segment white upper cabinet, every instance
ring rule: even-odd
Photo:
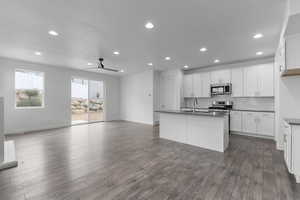
[[[256,96],[258,91],[258,83],[257,72],[257,68],[253,66],[249,67],[244,68],[244,96]]]
[[[184,75],[183,87],[184,91],[184,97],[210,97],[210,84],[217,84],[232,83],[232,97],[274,97],[274,63],[269,63],[267,64],[262,64],[245,67],[240,67],[229,69],[220,70],[216,70],[209,72],[204,72]]]
[[[183,88],[184,92],[184,97],[188,98],[191,97],[210,97],[210,77],[208,72],[206,72],[202,73],[190,74],[184,75]]]
[[[187,74],[189,75],[184,75],[183,80],[183,89],[184,97],[194,97],[193,92],[193,75],[191,74]]]
[[[223,70],[219,70],[211,71],[211,84],[217,84],[230,83],[231,81],[231,73],[230,69],[225,69]]]
[[[232,92],[232,96],[235,97],[240,97],[244,96],[244,83],[243,79],[244,75],[244,71],[243,68],[234,68],[231,70],[231,74]]]
[[[247,67],[244,68],[244,96],[252,97],[255,96],[260,96],[265,97],[270,96],[274,96],[274,67],[272,63],[268,64],[265,64]]]
[[[201,74],[197,73],[198,74],[193,74],[193,96],[196,97],[201,97],[202,95],[202,85]]]
[[[260,65],[259,70],[259,86],[260,96],[274,96],[274,65],[272,64],[263,64],[265,65]]]
[[[208,72],[203,72],[205,73],[201,73],[201,77],[202,89],[202,93],[201,97],[210,97],[210,73]]]

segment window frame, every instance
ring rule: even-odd
[[[45,107],[45,72],[36,70],[27,69],[19,68],[15,68],[14,73],[14,102],[15,108],[16,110],[20,110],[37,109],[44,109]],[[38,73],[42,74],[43,78],[43,82],[42,99],[42,105],[40,106],[35,106],[19,107],[17,106],[16,91],[16,73],[17,71],[30,72]]]

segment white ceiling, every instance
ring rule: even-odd
[[[155,69],[179,68],[186,64],[192,67],[199,67],[213,64],[213,60],[217,58],[224,62],[255,58],[256,51],[263,51],[265,56],[274,54],[278,42],[284,15],[286,0],[151,0],[71,0],[67,1],[59,0],[0,0],[1,4],[0,11],[0,56],[8,57],[54,65],[71,67],[83,69],[87,67],[88,62],[96,63],[99,56],[104,57],[106,65],[126,70],[124,74],[142,71],[150,68],[147,63],[152,62]],[[144,29],[144,24],[149,20],[156,26],[151,30]],[[265,37],[258,40],[252,39],[253,33],[262,32]],[[59,34],[58,38],[48,35],[48,30],[56,30]],[[198,50],[203,46],[207,47],[208,51],[203,53]],[[42,56],[33,55],[35,51],[42,51]],[[113,55],[114,50],[121,51],[119,56]],[[169,56],[173,59],[169,61],[163,60],[165,56]]]

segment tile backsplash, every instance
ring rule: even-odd
[[[197,98],[197,107],[206,108],[207,108],[212,105],[212,102],[215,101],[229,100],[233,102],[233,108],[236,109],[240,109],[259,110],[263,110],[274,111],[274,97],[247,97],[235,98],[228,96],[216,96],[218,97],[208,98]],[[184,101],[184,106],[187,107],[192,107],[193,105],[194,99],[192,98],[185,98]]]

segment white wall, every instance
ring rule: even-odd
[[[289,10],[290,14],[290,15],[294,15],[295,14],[300,13],[300,1],[298,0],[289,0],[289,6],[290,12]]]
[[[120,81],[121,87],[121,119],[123,120],[136,122],[148,124],[154,124],[154,117],[153,113],[154,109],[154,100],[153,96],[154,86],[153,82],[154,80],[154,70],[149,70],[144,72],[136,74],[130,75],[125,76],[121,78],[121,83]]]
[[[4,160],[4,139],[5,141],[4,134],[4,110],[3,99],[4,98],[0,97],[0,162],[1,164]]]
[[[46,129],[51,128],[69,126],[71,123],[71,112],[70,108],[71,96],[71,77],[80,77],[93,80],[105,81],[104,83],[106,90],[105,106],[106,120],[114,120],[119,119],[119,110],[120,78],[116,76],[102,75],[104,74],[87,72],[60,67],[51,66],[3,58],[0,58],[0,95],[5,98],[5,134],[27,132],[29,131]],[[14,73],[16,68],[40,71],[45,73],[45,108],[37,109],[15,109],[14,94]]]

